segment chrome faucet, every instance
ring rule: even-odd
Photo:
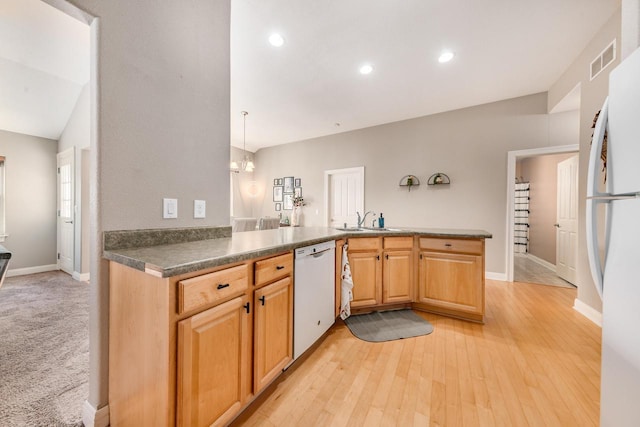
[[[359,212],[356,212],[358,220],[357,225],[358,229],[359,228],[363,227],[367,216],[370,213],[374,215],[375,217],[375,212],[371,211],[367,211],[362,218]]]

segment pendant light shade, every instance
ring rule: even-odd
[[[246,111],[240,111],[243,116],[243,147],[244,155],[239,168],[237,161],[231,161],[230,165],[230,169],[234,172],[239,172],[240,169],[247,172],[251,172],[256,168],[253,162],[250,158],[246,153],[246,117],[249,113]]]

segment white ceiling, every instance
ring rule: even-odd
[[[242,110],[248,111],[246,130],[247,148],[251,150],[470,106],[545,91],[557,80],[620,5],[620,0],[401,0],[327,0],[232,0],[231,45],[231,121],[232,145],[242,147]],[[268,44],[268,36],[276,30],[285,37],[285,45],[276,49]],[[443,49],[453,50],[457,56],[450,63],[441,64],[436,60]],[[360,75],[357,70],[365,62],[371,63],[375,69],[369,76]]]
[[[72,112],[82,87],[89,81],[89,27],[53,8],[40,0],[0,0],[0,129],[54,139],[59,138]]]
[[[400,1],[384,0],[232,0],[231,47],[231,123],[232,145],[242,147],[242,110],[247,110],[247,148],[251,150],[485,103],[548,90],[619,6],[621,0],[404,0]],[[72,111],[80,91],[89,78],[89,27],[38,0],[0,0],[0,129],[58,139]],[[285,37],[285,45],[276,49],[268,44],[267,38],[275,30]],[[454,51],[456,56],[449,64],[438,64],[437,57],[444,48]],[[375,68],[369,76],[359,75],[358,68],[367,61]]]

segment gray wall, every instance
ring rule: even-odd
[[[590,273],[586,249],[586,240],[585,236],[586,224],[585,216],[586,196],[586,179],[592,131],[591,127],[595,113],[599,111],[608,93],[608,81],[609,73],[619,64],[619,55],[614,63],[608,67],[593,80],[589,80],[589,67],[592,60],[615,38],[617,39],[616,49],[620,50],[620,26],[621,18],[619,10],[609,20],[594,37],[572,64],[559,79],[549,90],[548,105],[549,111],[568,93],[579,83],[581,88],[580,125],[579,140],[580,146],[579,185],[579,229],[584,232],[579,235],[577,273],[578,300],[600,313],[602,309],[602,302],[596,290]]]
[[[172,2],[112,0],[45,0],[46,2],[91,25],[91,81],[90,85],[91,123],[91,280],[90,347],[90,394],[87,402],[95,409],[103,408],[108,402],[108,265],[102,257],[102,232],[109,230],[229,225],[230,91],[230,0],[199,0],[188,2]],[[162,220],[162,197],[178,198],[178,219]],[[202,199],[207,201],[207,219],[193,219],[193,199]]]
[[[154,0],[128,1],[72,0],[68,2],[100,20],[95,27],[92,72],[99,77],[99,88],[93,84],[91,97],[95,95],[98,145],[100,216],[103,230],[229,225],[229,210],[223,207],[229,206],[229,104],[230,80],[229,59],[230,0],[201,0],[184,4],[180,2],[165,2],[161,4]],[[162,201],[164,197],[178,198],[178,219],[162,220]],[[193,199],[207,200],[207,219],[193,219]],[[62,0],[46,0],[71,14],[75,13]]]
[[[56,220],[56,195],[57,141],[43,138],[0,130],[0,155],[5,156],[6,228],[7,237],[3,245],[13,253],[9,268],[11,270],[23,268],[55,265],[57,261]]]
[[[82,244],[89,241],[89,191],[89,159],[88,152],[91,140],[90,123],[90,86],[86,83],[81,92],[75,106],[58,142],[58,152],[62,152],[75,146],[74,168],[75,200],[74,233],[74,254],[73,269],[75,273],[89,275],[89,244]]]
[[[274,177],[293,176],[302,178],[303,196],[308,204],[304,209],[304,226],[324,225],[323,174],[325,170],[361,166],[365,166],[365,209],[384,213],[387,226],[442,227],[485,229],[493,234],[493,239],[487,240],[486,270],[490,272],[505,274],[505,259],[507,151],[544,147],[565,139],[553,129],[566,129],[558,124],[552,128],[547,110],[547,94],[537,94],[459,110],[260,150],[256,154],[255,180],[264,188],[264,192],[256,201],[258,208],[257,215],[276,215],[271,197],[271,191]],[[435,172],[443,172],[449,175],[453,183],[449,186],[426,186],[427,179]],[[398,186],[399,180],[408,173],[420,178],[421,185],[409,191]]]

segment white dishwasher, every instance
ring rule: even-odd
[[[303,247],[295,250],[294,291],[294,347],[293,356],[294,360],[300,356],[328,330],[335,321],[335,241],[329,241],[311,246]]]

